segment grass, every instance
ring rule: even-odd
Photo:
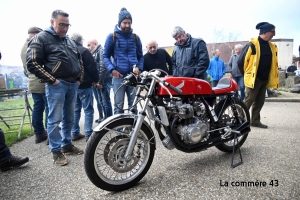
[[[20,140],[18,138],[18,134],[20,127],[22,119],[21,115],[22,116],[24,112],[25,102],[23,97],[17,96],[15,96],[11,99],[9,99],[1,97],[0,106],[0,114],[10,127],[10,129],[6,126],[4,122],[0,121],[0,127],[4,132],[6,143],[9,147],[10,146],[28,137],[33,135],[34,133],[33,129],[31,130],[29,122],[29,118],[27,114],[25,117],[24,124],[22,130]],[[31,97],[28,97],[29,102],[32,108],[33,104],[33,101]],[[16,109],[14,110],[7,110],[9,109]],[[31,112],[30,110],[30,114],[31,116]]]

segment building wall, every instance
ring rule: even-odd
[[[274,39],[270,41],[273,42],[277,45],[278,49],[278,64],[282,69],[291,65],[293,57],[293,39]],[[219,49],[221,52],[220,58],[226,63],[230,61],[229,60],[231,56],[234,52],[234,47],[236,44],[240,44],[244,46],[250,41],[235,41],[237,42],[219,43],[210,43],[206,44],[209,55],[210,59],[211,58],[213,57],[212,52],[212,50]],[[165,49],[171,56],[173,51],[174,47],[175,46],[169,46],[167,47],[160,47]]]
[[[277,45],[278,49],[278,65],[283,69],[285,69],[292,64],[293,58],[293,41],[287,40],[282,39],[284,40],[277,39],[280,41],[274,40],[273,42]]]

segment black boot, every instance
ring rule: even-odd
[[[23,158],[15,156],[12,156],[9,161],[8,161],[0,166],[0,170],[2,171],[6,171],[11,169],[15,167],[18,167],[24,164],[29,161],[29,158],[27,157]]]
[[[35,133],[35,143],[37,143],[35,144],[40,143],[46,140],[48,137],[46,132],[42,132],[44,133]]]

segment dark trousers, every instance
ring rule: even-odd
[[[12,155],[8,147],[5,143],[5,140],[4,133],[0,127],[0,165],[1,165],[8,161],[12,156]]]
[[[245,94],[245,98],[244,102],[249,110],[252,105],[251,116],[251,123],[259,123],[260,121],[260,112],[263,106],[265,101],[266,87],[267,81],[262,81],[257,78],[256,78],[254,86],[254,89],[246,87]]]

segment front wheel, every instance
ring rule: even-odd
[[[234,130],[239,127],[242,123],[246,121],[250,121],[250,116],[249,111],[243,101],[237,98],[234,98],[234,102],[238,115],[239,121],[238,123],[236,119],[234,116],[232,107],[230,102],[227,101],[224,106],[224,100],[220,101],[215,110],[216,113],[219,118],[219,127],[223,127],[229,125]],[[245,141],[248,135],[248,133],[238,137],[236,141],[234,141],[234,139],[216,146],[218,149],[224,152],[232,152],[233,150],[234,145],[235,147],[234,151],[238,149],[238,146],[241,147]],[[238,143],[239,145],[236,144]]]
[[[104,190],[111,191],[120,191],[128,189],[132,187],[144,177],[151,165],[153,160],[155,148],[153,135],[146,125],[143,124],[141,128],[135,145],[130,160],[126,160],[124,156],[130,140],[129,134],[132,130],[133,119],[128,118],[126,119],[121,119],[113,122],[105,127],[111,130],[104,129],[99,132],[94,132],[89,139],[85,152],[84,161],[85,170],[88,177],[94,185]]]

